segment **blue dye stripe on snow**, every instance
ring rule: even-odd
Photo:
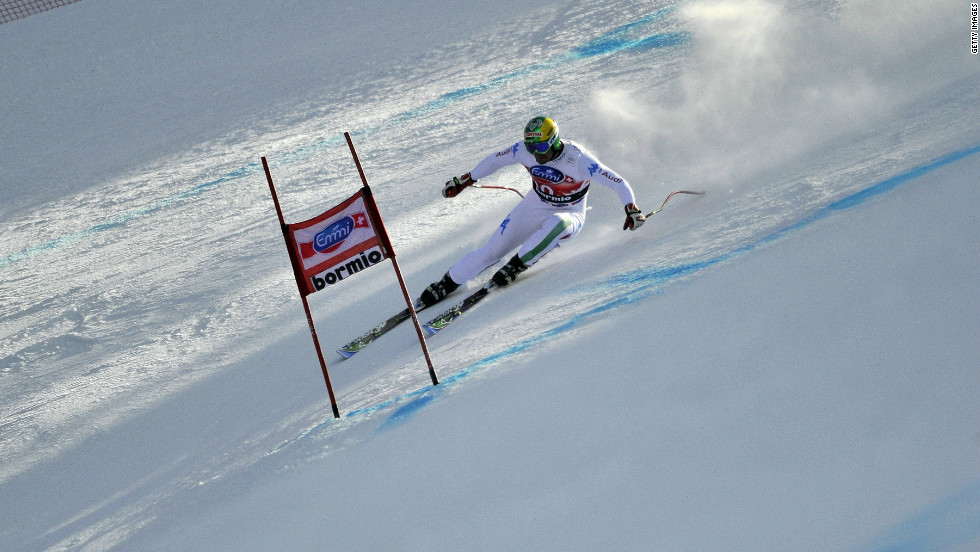
[[[591,58],[613,54],[625,51],[643,51],[685,44],[691,40],[690,32],[674,32],[660,33],[637,39],[629,38],[632,32],[650,24],[661,20],[675,11],[677,7],[668,7],[616,28],[605,34],[583,45],[544,61],[505,75],[494,78],[486,82],[447,93],[433,101],[421,106],[394,116],[387,124],[361,132],[372,133],[382,130],[388,125],[401,123],[418,117],[504,85],[516,79],[528,76],[543,70],[548,70],[570,63]]]
[[[414,414],[427,405],[435,398],[436,394],[444,388],[432,387],[429,392],[422,395],[403,406],[390,415],[378,429],[379,432],[387,430],[401,425],[407,422]]]
[[[690,39],[689,33],[681,32],[661,33],[635,39],[630,38],[632,32],[663,19],[675,11],[676,7],[669,7],[616,28],[600,37],[548,60],[508,74],[491,79],[487,82],[453,91],[423,105],[394,116],[385,123],[375,127],[352,132],[353,135],[373,134],[444,108],[474,96],[485,93],[512,81],[538,72],[581,60],[628,51],[644,51],[686,44]],[[42,244],[29,247],[0,259],[0,268],[37,255],[49,252],[99,233],[122,226],[133,220],[156,212],[222,184],[244,178],[259,172],[259,163],[254,162],[216,179],[197,185],[190,189],[146,207],[121,215],[109,221],[78,232],[59,237]],[[287,165],[306,159],[323,150],[347,143],[341,135],[329,137],[313,144],[300,147],[279,156],[272,165],[278,166]]]
[[[894,189],[902,184],[915,179],[935,170],[973,155],[980,153],[980,145],[946,154],[930,162],[894,176],[825,206],[808,216],[755,242],[746,245],[713,259],[681,266],[654,269],[644,268],[613,277],[604,284],[611,286],[632,286],[634,291],[640,291],[652,286],[661,284],[726,261],[770,243],[790,233],[811,225],[837,212],[852,208]]]
[[[84,239],[99,233],[108,231],[123,226],[136,219],[153,214],[184,200],[201,194],[209,189],[224,183],[240,179],[258,172],[259,163],[252,163],[214,180],[203,183],[170,197],[136,210],[115,217],[107,221],[95,225],[85,230],[65,235],[41,244],[29,247],[0,259],[0,268],[37,255],[53,251],[59,248]]]
[[[640,269],[615,276],[599,285],[622,290],[617,296],[598,306],[572,317],[564,323],[521,341],[499,352],[489,355],[442,381],[440,387],[456,383],[474,374],[479,370],[523,353],[544,342],[560,337],[569,331],[612,309],[640,301],[659,290],[662,286],[692,274],[730,260],[774,241],[790,233],[804,228],[837,212],[852,208],[894,189],[904,183],[965,158],[980,153],[980,145],[948,154],[935,160],[885,180],[824,207],[808,217],[759,240],[712,259],[674,267]],[[433,400],[434,396],[424,397],[427,392],[435,393],[436,387],[427,387],[391,400],[377,406],[352,412],[348,416],[377,412],[397,403],[413,399],[390,416],[380,429],[385,429],[402,424],[413,414]]]
[[[968,549],[968,545],[974,545],[973,550],[977,550],[975,545],[980,544],[980,482],[975,482],[890,529],[872,543],[860,550],[870,552],[948,552]]]

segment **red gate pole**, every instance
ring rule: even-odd
[[[338,407],[328,373],[327,367],[316,331],[314,322],[306,295],[301,285],[301,278],[297,270],[295,249],[290,238],[288,227],[285,222],[266,157],[261,158],[280,224],[289,254],[292,269],[294,273],[313,341],[329,396],[334,417],[340,418]]]
[[[379,230],[378,235],[390,259],[413,321],[433,385],[439,384],[425,340],[423,330],[418,318],[414,305],[397,262],[393,248],[374,199],[361,164],[354,148],[349,132],[345,132],[344,134],[364,187],[366,204],[369,208],[375,227]]]

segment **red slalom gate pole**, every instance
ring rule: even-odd
[[[307,320],[330,400],[333,414],[335,418],[340,418],[339,410],[328,372],[327,366],[317,334],[314,322],[307,298],[300,283],[302,278],[296,269],[297,265],[295,249],[291,241],[289,231],[284,219],[276,191],[266,157],[261,158],[284,238],[299,291]]]
[[[364,172],[351,139],[349,132],[345,132],[344,135],[363,184],[366,202],[375,225],[379,230],[379,237],[390,259],[413,321],[433,385],[439,384],[424,336],[423,330],[416,313],[413,302],[397,262],[394,251],[392,246]]]

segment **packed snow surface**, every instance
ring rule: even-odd
[[[970,53],[968,5],[954,2],[796,0],[525,2],[244,1],[119,3],[87,0],[0,26],[0,198],[0,550],[593,550],[976,551],[980,545],[980,139],[978,57]],[[705,191],[704,196],[676,196],[637,232],[622,232],[623,209],[606,188],[592,190],[586,229],[427,343],[441,384],[433,386],[411,323],[404,325],[344,362],[332,350],[404,307],[388,261],[309,298],[342,417],[334,419],[260,161],[267,157],[288,222],[308,219],[350,196],[361,184],[343,134],[350,132],[413,295],[488,238],[518,198],[506,190],[470,189],[451,201],[441,198],[442,183],[519,139],[524,122],[541,113],[557,119],[564,137],[583,144],[632,183],[644,211],[655,210],[674,189]],[[480,182],[529,191],[527,173],[513,168]]]

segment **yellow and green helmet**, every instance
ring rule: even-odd
[[[526,125],[524,131],[524,144],[529,153],[541,155],[552,149],[558,149],[561,144],[559,136],[558,126],[552,118],[538,116],[531,119]]]

